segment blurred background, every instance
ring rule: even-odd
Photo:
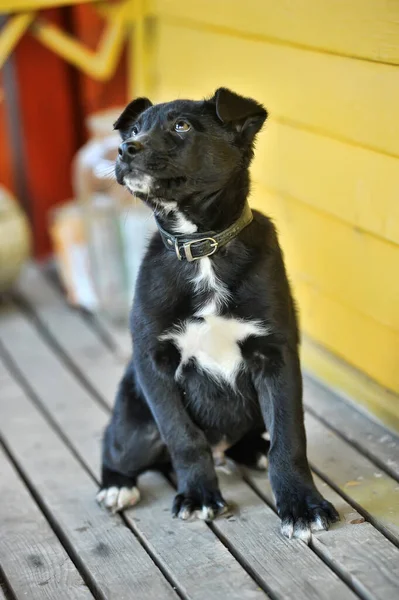
[[[314,375],[356,401],[394,429],[399,427],[399,2],[375,0],[246,0],[137,0],[98,2],[68,0],[0,0],[0,286],[4,291],[12,285],[26,260],[55,261],[69,303],[105,315],[114,322],[125,322],[143,249],[154,226],[150,213],[113,181],[113,164],[118,143],[111,126],[124,105],[134,96],[147,95],[154,102],[182,97],[201,98],[223,85],[265,104],[271,116],[259,139],[254,163],[251,205],[275,218],[300,312],[303,335],[303,365]]]

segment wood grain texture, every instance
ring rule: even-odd
[[[294,293],[299,305],[302,326],[305,333],[354,367],[362,371],[381,385],[396,393],[375,395],[375,400],[379,402],[379,407],[370,405],[370,409],[378,410],[382,413],[376,412],[377,416],[386,421],[391,428],[399,428],[399,413],[395,395],[399,392],[398,356],[399,336],[395,331],[324,293],[317,288],[317,284],[312,285],[302,280],[292,278]],[[364,395],[354,396],[354,400],[364,401]],[[321,377],[323,372],[314,371]]]
[[[191,532],[201,532],[201,540],[203,535],[201,527],[207,529],[203,523],[175,523],[170,520],[169,510],[172,492],[157,475],[149,474],[141,479],[140,484],[143,494],[143,500],[135,509],[126,513],[129,522],[155,551],[158,559],[167,565],[166,569],[171,577],[178,579],[183,591],[194,589],[189,580],[198,581],[194,587],[205,585],[201,579],[202,568],[212,569],[207,561],[220,561],[231,574],[231,580],[240,592],[252,594],[253,588],[247,588],[244,580],[234,572],[234,568],[225,557],[214,540],[207,535],[201,557],[188,572],[192,559],[191,543],[199,549],[199,536]],[[238,512],[232,519],[216,521],[214,528],[232,551],[265,586],[273,594],[280,594],[282,585],[257,558],[270,551],[272,557],[265,562],[275,565],[273,560],[286,565],[283,569],[290,573],[290,581],[298,582],[299,588],[317,590],[318,579],[304,580],[305,572],[313,572],[314,568],[300,562],[299,572],[291,565],[296,563],[286,549],[274,545],[274,537],[278,537],[278,519],[241,481],[234,478],[223,479],[222,486],[226,498],[238,506]],[[369,543],[376,555],[377,566],[380,570],[380,557],[387,553],[387,569],[380,574],[374,574],[380,584],[380,598],[388,599],[387,590],[395,589],[396,581],[395,562],[398,558],[391,550],[391,544],[378,532],[368,524],[361,531],[365,533],[354,536],[350,543],[346,542],[347,532],[336,534],[336,527],[325,536],[337,535],[335,541],[317,542],[319,546],[315,550],[328,561],[366,597],[372,580],[366,573],[373,568],[368,566],[360,569],[365,559],[365,552],[359,549],[358,562],[352,557],[352,563],[339,547],[341,539],[355,558],[357,545]],[[361,517],[335,492],[322,483],[318,482],[323,491],[336,505],[344,517],[344,522],[352,527]],[[92,471],[96,472],[95,449],[87,455],[83,455],[72,430],[68,430],[67,435]],[[73,357],[77,345],[63,344],[64,351],[79,364],[79,352]],[[80,320],[70,321],[70,326],[78,334]],[[245,531],[251,531],[250,542],[245,537]],[[392,570],[393,574],[391,584],[387,574]],[[328,586],[336,586],[336,582],[328,580]],[[239,521],[235,529],[231,527],[238,517]],[[272,517],[264,515],[265,507]],[[302,556],[300,561],[310,561]],[[257,507],[254,514],[252,506]],[[187,541],[187,529],[190,533]],[[225,588],[216,586],[216,590]],[[262,522],[267,519],[267,526]],[[75,410],[72,402],[71,410]],[[263,548],[267,541],[267,549]],[[29,300],[28,288],[26,292]]]
[[[365,521],[350,505],[319,477],[315,476],[315,482],[318,488],[325,497],[334,504],[339,512],[341,521],[331,527],[328,532],[317,532],[312,536],[311,547],[347,581],[350,581],[356,591],[361,594],[363,598],[379,600],[390,600],[399,594],[399,550],[369,523]],[[246,478],[271,505],[275,506],[274,499],[268,479],[264,475],[245,469]]]
[[[132,340],[128,325],[123,323],[117,324],[114,323],[109,319],[102,315],[95,315],[92,322],[96,327],[97,330],[101,330],[109,339],[112,339],[118,356],[123,360],[127,360],[131,357],[132,351]]]
[[[399,487],[398,482],[376,467],[373,463],[311,415],[307,413],[305,420],[307,433],[309,462],[333,484],[342,490],[346,496],[356,503],[358,510],[364,511],[378,528],[398,544],[399,542]]]
[[[0,564],[9,586],[17,598],[28,598],[32,600],[53,600],[55,597],[60,600],[85,599],[93,598],[76,568],[17,473],[2,448],[0,448],[0,486],[1,508],[0,533]]]
[[[270,194],[261,186],[255,186],[250,203],[272,217],[276,223],[295,295],[299,304],[302,326],[306,333],[389,389],[399,391],[398,353],[399,343],[398,322],[399,288],[391,273],[395,272],[399,257],[399,247],[373,237],[338,220],[331,221],[328,216],[290,198]],[[388,291],[386,295],[378,293],[379,284]],[[393,415],[397,414],[397,408],[395,404],[391,408]],[[368,343],[373,338],[373,344]],[[377,346],[380,350],[375,352]]]
[[[179,582],[179,586],[188,597],[199,598],[211,594],[210,598],[239,597],[251,597],[257,590],[245,574],[231,558],[217,539],[212,536],[204,523],[193,522],[188,524],[171,520],[170,509],[173,497],[173,491],[155,475],[149,474],[140,479],[140,488],[143,493],[143,501],[126,515],[131,525],[147,542],[172,577]],[[275,570],[270,566],[270,571],[261,566],[260,556],[264,556],[266,539],[271,553],[279,563],[293,575],[292,586],[298,585],[302,591],[295,592],[304,600],[309,592],[314,599],[319,597],[318,583],[327,579],[326,590],[335,590],[337,594],[346,594],[346,589],[338,579],[331,575],[322,563],[305,549],[300,568],[292,567],[292,559],[298,552],[298,548],[306,548],[298,542],[293,550],[288,541],[280,538],[278,519],[247,487],[239,478],[234,478],[234,486],[231,479],[226,480],[227,492],[232,491],[233,501],[243,505],[256,503],[262,515],[269,518],[268,527],[263,529],[256,520],[252,529],[261,531],[262,535],[250,542],[242,540],[244,534],[242,530],[233,535],[233,539],[227,538],[239,557],[273,593],[282,594],[288,583],[276,575],[271,582],[269,575]],[[81,365],[81,353],[75,342],[71,344],[71,339],[81,331],[79,319],[68,321],[71,335],[58,338],[69,358]],[[97,472],[97,462],[94,458],[97,442],[93,437],[94,447],[89,453],[72,430],[65,428],[66,435],[92,471]],[[25,296],[35,305],[34,280],[25,289]],[[225,572],[219,572],[221,563],[231,573],[226,583]],[[246,547],[249,543],[251,554],[246,557]],[[113,398],[104,398],[110,405]],[[47,404],[55,419],[54,410]],[[204,580],[205,567],[208,575]],[[213,582],[209,589],[207,581]],[[75,410],[72,402],[70,410]],[[250,537],[254,534],[251,528]]]
[[[278,194],[287,195],[341,220],[357,229],[361,229],[394,243],[399,244],[399,204],[397,200],[397,191],[399,187],[399,163],[398,159],[279,122],[271,118],[258,140],[252,173],[256,180]]]
[[[185,597],[195,600],[223,600],[227,598],[237,600],[256,600],[268,597],[249,576],[203,521],[196,520],[185,522],[171,517],[171,508],[175,492],[160,474],[147,473],[138,479],[142,498],[135,508],[124,513],[128,521],[149,543],[171,577],[179,583],[179,588]]]
[[[373,460],[378,461],[379,467],[389,472],[393,477],[399,480],[399,439],[395,434],[388,431],[378,423],[373,421],[348,402],[333,393],[321,384],[308,377],[304,377],[305,404],[315,415],[341,435],[364,454]]]
[[[158,78],[153,100],[162,101],[182,97],[200,98],[211,95],[214,90],[223,85],[263,102],[269,110],[271,117],[304,127],[324,134],[399,157],[399,124],[396,118],[396,108],[399,103],[399,90],[396,67],[314,52],[264,41],[257,41],[224,34],[218,31],[208,31],[194,26],[180,26],[160,20],[156,65]]]
[[[237,508],[232,518],[216,520],[213,525],[214,529],[222,538],[234,554],[250,567],[257,577],[264,581],[276,598],[285,598],[327,600],[334,598],[355,598],[355,596],[335,574],[300,540],[288,540],[280,534],[280,521],[274,513],[239,477],[220,473],[221,488],[225,498]]]
[[[365,410],[373,413],[373,417],[365,417],[373,419],[375,415],[382,424],[387,426],[390,431],[399,431],[399,416],[397,394],[380,385],[358,369],[354,368],[346,361],[329,351],[307,335],[302,335],[301,358],[304,371],[315,377],[332,390],[354,404],[360,410]],[[357,337],[360,346],[364,336]],[[361,332],[354,328],[354,335]]]
[[[228,597],[238,600],[264,598],[264,594],[211,532],[203,522],[193,525],[192,531],[197,533],[188,535],[183,523],[172,521],[171,508],[174,493],[169,484],[156,474],[146,476],[142,491],[145,499],[137,508],[138,518],[136,522],[136,510],[127,517],[131,526],[148,545],[170,575],[187,594],[188,598],[199,600],[205,597],[220,599]],[[0,319],[0,337],[46,409],[52,420],[56,423],[92,474],[98,479],[99,475],[101,445],[99,433],[103,431],[109,417],[96,402],[77,392],[79,385],[66,370],[63,378],[64,392],[69,394],[68,401],[63,404],[54,401],[54,390],[47,383],[46,371],[50,368],[55,377],[65,368],[42,340],[38,333],[22,314],[15,312],[8,318]],[[71,334],[64,337],[63,350],[69,353],[69,357],[81,366],[81,350],[74,339],[79,337],[87,325],[81,322],[78,314],[70,313],[69,328]],[[105,401],[112,407],[113,393],[108,396],[98,383],[97,391],[102,394]],[[85,499],[95,505],[95,487],[93,483]],[[116,519],[103,511],[103,517],[112,525]],[[97,366],[107,373],[107,365],[103,363]],[[66,306],[58,305],[65,314],[69,312]],[[113,363],[113,357],[108,356],[110,368]],[[226,580],[224,568],[231,575]],[[174,530],[173,545],[170,532]],[[64,314],[58,314],[59,319],[64,319]],[[206,562],[207,577],[204,577]],[[73,500],[73,489],[69,494]],[[101,348],[101,340],[96,342]],[[148,498],[152,498],[154,502],[148,502]],[[93,535],[97,531],[93,525]],[[126,581],[126,591],[130,587]],[[78,422],[82,414],[82,423]]]
[[[166,17],[171,20],[188,19],[214,27],[235,29],[238,34],[259,36],[284,43],[295,44],[324,51],[394,64],[399,64],[399,42],[397,24],[399,17],[399,5],[395,2],[380,2],[380,0],[353,0],[349,2],[330,2],[326,0],[295,0],[295,2],[274,2],[270,0],[249,0],[244,4],[238,0],[192,0],[188,2],[181,0],[153,0],[150,5],[154,14]]]
[[[176,598],[176,595],[134,535],[128,530],[119,516],[111,518],[94,501],[96,486],[93,480],[52,429],[0,363],[2,390],[0,402],[2,416],[1,432],[11,453],[55,523],[67,545],[74,554],[92,588],[98,591],[101,598],[130,600],[133,589],[135,598],[148,600],[154,598]]]
[[[262,203],[263,210],[275,218],[281,237],[282,246],[286,253],[288,269],[294,278],[310,283],[333,298],[399,333],[399,281],[392,276],[399,263],[399,245],[394,245],[352,227],[317,210],[288,196],[270,194],[261,186],[255,186],[253,196],[256,206]],[[384,288],[384,295],[379,291]]]
[[[92,397],[59,359],[51,348],[47,345],[31,322],[16,310],[15,306],[9,305],[7,310],[3,309],[0,315],[0,341],[29,387],[52,418],[59,430],[67,433],[73,431],[80,448],[99,466],[100,449],[102,434],[108,420],[108,411],[94,401]],[[97,410],[92,410],[94,404]]]
[[[16,289],[28,302],[54,340],[61,346],[66,346],[71,356],[85,373],[85,377],[92,387],[102,391],[103,395],[113,400],[119,383],[122,377],[126,362],[114,354],[101,340],[78,312],[66,309],[65,302],[53,287],[36,267],[32,266],[25,269],[17,284]]]

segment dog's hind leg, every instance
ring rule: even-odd
[[[170,462],[166,447],[162,440],[157,426],[136,382],[133,363],[129,363],[119,387],[111,420],[105,431],[103,441],[102,468],[102,477],[101,488],[97,496],[98,502],[113,512],[121,510],[137,503],[141,497],[136,484],[138,475],[148,469],[153,468],[167,469]]]
[[[267,455],[269,450],[270,442],[263,437],[264,431],[255,430],[248,433],[232,446],[225,451],[225,455],[238,463],[258,470],[265,470],[267,467]]]

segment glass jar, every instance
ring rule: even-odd
[[[149,209],[116,182],[114,170],[118,147],[120,143],[119,135],[113,133],[112,126],[122,109],[98,113],[88,118],[87,124],[90,135],[89,141],[80,149],[75,158],[73,169],[73,182],[75,195],[83,209],[91,274],[98,301],[98,309],[114,321],[126,321],[132,300],[136,278],[149,235],[156,228]]]

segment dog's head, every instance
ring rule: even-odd
[[[122,140],[116,165],[116,175],[118,182],[145,201],[155,210],[166,208],[171,201],[175,204],[196,196],[204,198],[216,193],[248,168],[253,152],[253,143],[267,116],[265,108],[255,101],[238,95],[225,88],[219,88],[211,99],[200,101],[180,100],[154,105],[146,98],[139,98],[131,102],[119,117],[114,126],[120,132]]]

